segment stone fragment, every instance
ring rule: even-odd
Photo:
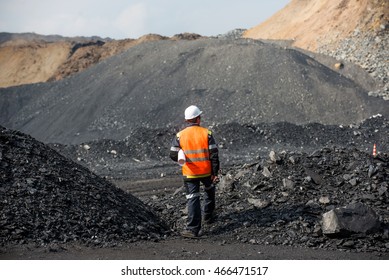
[[[272,151],[269,153],[269,157],[272,162],[275,163],[279,164],[281,162],[281,158],[278,154],[277,155],[275,151]]]
[[[322,183],[322,179],[321,176],[314,171],[309,169],[306,169],[305,171],[306,173],[312,180],[315,184],[320,185]]]
[[[388,188],[384,186],[383,186],[379,188],[378,191],[379,196],[383,196],[388,190]]]
[[[272,174],[268,168],[266,167],[264,167],[262,173],[263,176],[267,177],[271,177],[272,175]]]
[[[344,247],[352,248],[355,247],[355,242],[352,240],[347,240],[349,241],[345,241],[342,245]]]
[[[297,159],[293,156],[290,156],[288,160],[289,160],[290,163],[295,164],[297,163]]]
[[[266,200],[250,198],[247,198],[248,202],[256,207],[262,209],[260,208],[264,208],[270,205],[270,202]]]
[[[88,144],[84,144],[83,147],[83,149],[87,150],[87,151],[91,149],[91,148]]]
[[[330,202],[330,200],[328,196],[323,196],[319,198],[319,202],[322,204],[329,204]]]
[[[234,190],[235,186],[235,182],[234,178],[231,173],[227,173],[226,175],[221,177],[220,181],[218,184],[218,189],[223,192],[230,192]]]
[[[351,178],[353,179],[349,180],[349,182],[352,186],[356,186],[358,183],[358,182],[357,178]]]
[[[369,165],[368,173],[368,177],[370,178],[374,176],[377,172],[377,168],[373,165]]]
[[[288,189],[293,189],[295,185],[295,183],[291,180],[287,178],[285,178],[281,181],[283,182],[283,186]]]
[[[339,70],[344,68],[344,64],[340,62],[334,64],[335,69]]]

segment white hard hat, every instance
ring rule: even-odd
[[[190,120],[195,118],[202,114],[202,111],[196,106],[192,105],[187,108],[186,107],[185,114],[185,120]]]

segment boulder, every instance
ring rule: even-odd
[[[380,226],[380,222],[376,213],[369,207],[362,203],[358,202],[359,203],[353,203],[341,208],[337,208],[323,214],[322,219],[322,229],[324,234],[330,237],[345,236],[349,236],[356,233],[363,233],[365,234],[374,232],[378,230]]]

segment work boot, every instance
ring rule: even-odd
[[[181,235],[182,236],[188,238],[198,238],[199,236],[199,235],[189,230],[186,229],[184,230],[180,233]]]

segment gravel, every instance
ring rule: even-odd
[[[374,96],[379,96],[385,100],[389,100],[389,63],[388,59],[389,55],[389,51],[387,47],[389,44],[389,31],[388,26],[381,26],[381,30],[378,32],[366,32],[356,29],[351,36],[339,42],[339,46],[334,50],[333,47],[324,46],[318,47],[318,52],[337,58],[339,60],[352,62],[362,67],[367,72],[377,81],[379,82],[379,89],[369,92],[369,95]]]

